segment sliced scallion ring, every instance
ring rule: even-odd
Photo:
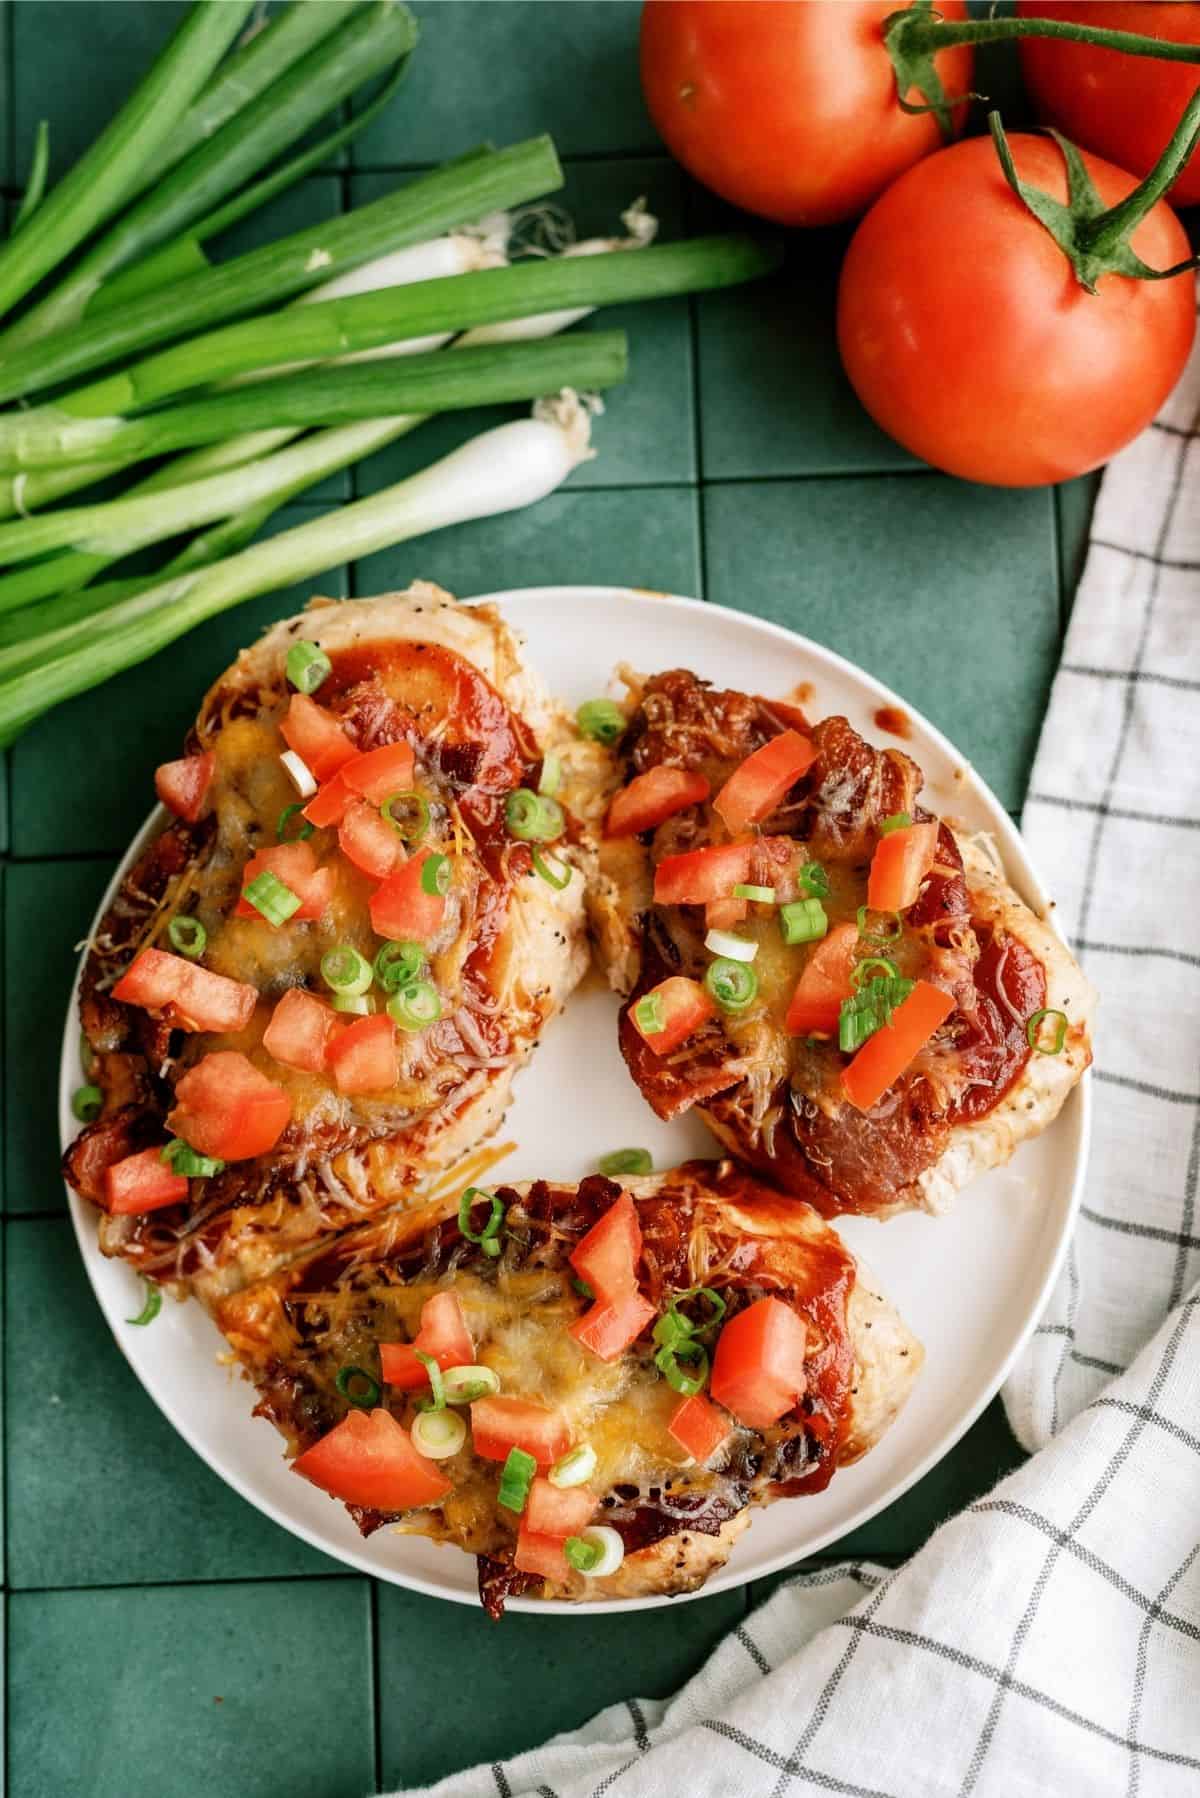
[[[740,936],[736,933],[712,927],[707,933],[705,939],[705,947],[715,955],[748,964],[754,960],[758,951],[758,942]]]
[[[176,915],[170,919],[167,929],[168,939],[175,950],[189,960],[195,960],[203,955],[207,942],[207,932],[205,926],[193,917]]]
[[[315,796],[318,790],[318,782],[302,758],[295,751],[289,750],[280,755],[280,762],[303,802]]]
[[[302,693],[310,695],[320,687],[331,672],[332,666],[329,658],[319,646],[313,643],[301,640],[295,643],[289,648],[286,660],[286,671],[288,680],[292,686]]]
[[[99,1116],[103,1106],[103,1093],[97,1085],[87,1084],[78,1088],[73,1094],[71,1104],[73,1115],[82,1123],[91,1123]]]
[[[676,1295],[663,1317],[662,1322],[669,1318],[682,1324],[689,1334],[702,1339],[723,1320],[727,1309],[726,1302],[720,1293],[709,1287],[696,1286]],[[709,1308],[709,1316],[699,1324],[679,1308],[698,1299],[703,1299]]]
[[[499,1234],[505,1215],[505,1208],[497,1196],[477,1187],[469,1187],[461,1196],[458,1214],[458,1228],[464,1239],[481,1247],[485,1254],[493,1258],[500,1254]],[[477,1203],[488,1204],[490,1213],[481,1231],[475,1231],[471,1225],[471,1213]]]
[[[375,980],[385,992],[394,993],[411,984],[417,978],[425,964],[425,951],[422,945],[408,941],[388,941],[383,944],[376,955],[373,966]]]
[[[548,1474],[549,1483],[559,1489],[569,1489],[586,1484],[596,1470],[598,1457],[594,1448],[589,1444],[580,1444],[570,1450],[552,1465]]]
[[[851,971],[851,986],[856,992],[867,979],[880,977],[896,979],[900,977],[900,970],[892,960],[881,957],[868,957],[857,963]]]
[[[609,1177],[623,1175],[649,1175],[653,1170],[653,1160],[650,1152],[643,1148],[632,1147],[615,1150],[600,1158],[596,1167],[600,1174]]]
[[[361,1016],[373,1015],[374,1006],[371,994],[336,993],[331,1002],[334,1010],[340,1013]]]
[[[502,1467],[498,1495],[498,1503],[518,1515],[524,1511],[532,1481],[536,1473],[537,1463],[533,1456],[518,1447],[512,1447]]]
[[[397,832],[406,844],[415,845],[426,835],[430,824],[430,808],[425,798],[414,790],[405,790],[391,794],[380,807],[382,816]]]
[[[149,1325],[159,1315],[162,1305],[162,1294],[160,1288],[147,1281],[144,1283],[144,1303],[142,1309],[138,1315],[125,1320],[128,1324],[141,1327]]]
[[[448,893],[451,882],[451,866],[449,858],[443,854],[434,853],[427,856],[421,867],[420,882],[423,893],[432,896],[444,896]]]
[[[537,842],[553,842],[564,833],[565,817],[561,806],[553,798],[535,793],[527,788],[518,788],[508,794],[505,801],[505,823],[509,834],[522,841]]]
[[[392,995],[387,1001],[386,1010],[391,1019],[404,1030],[412,1032],[421,1030],[438,1021],[442,1014],[442,1003],[437,988],[428,980],[420,979],[411,981]]]
[[[901,829],[909,828],[913,821],[911,816],[907,811],[902,811],[883,818],[878,825],[880,836],[885,836]]]
[[[665,1028],[665,1019],[660,995],[652,992],[640,998],[633,1007],[633,1015],[639,1031],[644,1035],[660,1034]]]
[[[535,873],[556,891],[561,891],[569,885],[573,872],[569,865],[555,858],[543,856],[539,849],[535,848],[532,851],[532,865]]]
[[[752,902],[768,904],[774,904],[776,899],[776,891],[774,887],[758,885],[747,883],[737,883],[733,888],[733,897]]]
[[[625,1552],[623,1541],[617,1529],[607,1525],[589,1526],[580,1536],[568,1537],[564,1544],[564,1553],[570,1566],[587,1577],[605,1577],[617,1571],[624,1560]]]
[[[351,1405],[365,1409],[372,1408],[378,1404],[381,1396],[381,1387],[369,1372],[357,1365],[347,1365],[340,1368],[335,1378],[336,1389]]]
[[[813,897],[787,903],[780,908],[780,928],[785,944],[792,946],[824,938],[828,930],[828,917],[821,899]]]
[[[544,757],[538,784],[538,793],[543,796],[552,797],[557,793],[562,783],[563,769],[561,758],[551,750]]]
[[[303,805],[297,802],[284,808],[277,821],[276,834],[278,842],[300,841],[305,840],[313,834],[315,826],[309,820],[303,817]],[[292,819],[299,815],[300,821],[293,831],[290,827]]]
[[[160,1159],[170,1167],[174,1173],[185,1177],[202,1179],[212,1177],[223,1172],[226,1164],[223,1160],[201,1155],[182,1139],[176,1138],[168,1142],[160,1153]]]
[[[876,946],[888,946],[898,941],[903,934],[904,924],[899,912],[872,912],[865,904],[857,908],[857,924],[859,935],[864,941]]]
[[[422,1412],[413,1420],[410,1432],[413,1447],[425,1458],[439,1460],[450,1458],[462,1448],[466,1440],[467,1428],[465,1420],[455,1412],[442,1410]]]
[[[756,998],[759,986],[758,977],[753,968],[744,963],[722,957],[712,961],[706,971],[704,983],[707,991],[724,1011],[737,1012],[746,1009]]]
[[[320,972],[327,986],[334,992],[341,995],[355,996],[364,994],[370,989],[373,978],[373,966],[351,944],[339,944],[321,957]]]
[[[420,1350],[415,1350],[416,1358],[425,1366],[429,1379],[431,1395],[428,1399],[422,1398],[417,1400],[417,1408],[423,1412],[436,1412],[444,1410],[446,1406],[446,1397],[442,1370],[434,1357]]]
[[[1067,1015],[1061,1010],[1042,1008],[1032,1013],[1026,1023],[1026,1036],[1030,1046],[1037,1053],[1054,1056],[1060,1054],[1064,1048],[1069,1026]],[[1056,1020],[1054,1037],[1047,1045],[1041,1041],[1041,1026],[1047,1018]]]
[[[709,1357],[703,1345],[691,1335],[682,1340],[661,1347],[654,1356],[655,1363],[673,1389],[685,1396],[694,1396],[702,1391],[707,1380],[709,1371]],[[685,1361],[696,1365],[686,1367],[680,1364]]]
[[[576,711],[576,722],[581,734],[607,745],[613,744],[623,735],[627,725],[627,719],[621,708],[612,699],[602,698],[585,701]]]
[[[466,1404],[499,1391],[501,1382],[493,1369],[483,1364],[464,1364],[450,1367],[443,1372],[443,1381],[446,1403],[450,1405]]]
[[[303,900],[268,869],[257,875],[243,890],[242,897],[270,923],[277,927],[287,922],[302,905]]]
[[[823,899],[829,895],[829,882],[827,873],[822,864],[814,860],[805,864],[798,870],[797,877],[800,884],[810,896]]]

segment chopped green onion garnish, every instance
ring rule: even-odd
[[[422,864],[420,882],[423,892],[432,896],[445,896],[449,890],[451,881],[451,867],[449,858],[442,854],[430,854]]]
[[[773,887],[744,883],[737,883],[733,888],[733,897],[748,901],[769,904],[774,904],[776,897],[776,892]]]
[[[802,887],[811,895],[818,898],[826,898],[829,893],[829,880],[825,869],[819,862],[813,861],[803,865],[798,871],[797,877]]]
[[[378,1404],[381,1396],[380,1384],[363,1368],[353,1365],[347,1365],[340,1368],[335,1378],[335,1385],[339,1393],[352,1405],[362,1408],[371,1408]]]
[[[387,1001],[386,1010],[393,1021],[406,1031],[418,1031],[439,1020],[442,1014],[442,1003],[437,989],[429,980],[414,980],[391,996]]]
[[[693,1332],[690,1321],[669,1310],[656,1320],[652,1333],[653,1339],[661,1348],[674,1350],[687,1343],[692,1338]]]
[[[207,931],[201,922],[193,917],[175,916],[169,922],[167,932],[171,946],[187,959],[196,960],[203,954],[207,943]]]
[[[845,1053],[853,1053],[880,1028],[890,1022],[892,1013],[914,989],[915,983],[909,979],[886,975],[868,981],[849,999],[843,1002],[839,1014],[839,1047]]]
[[[828,918],[822,901],[817,897],[786,903],[780,909],[780,927],[784,942],[789,945],[796,945],[818,940],[826,935],[828,928]]]
[[[626,1148],[609,1152],[597,1162],[598,1173],[610,1177],[624,1174],[633,1175],[649,1175],[653,1170],[653,1160],[651,1154],[645,1148]]]
[[[103,1093],[97,1085],[88,1084],[80,1087],[73,1094],[71,1103],[74,1116],[83,1123],[90,1123],[98,1117],[103,1107]]]
[[[425,965],[425,951],[423,945],[405,941],[390,941],[384,943],[376,955],[373,966],[375,980],[385,992],[394,993],[411,984]]]
[[[340,1013],[362,1016],[372,1015],[374,1009],[373,998],[368,994],[336,993],[332,1000],[332,1008]]]
[[[661,1347],[654,1356],[655,1363],[672,1389],[686,1396],[693,1396],[702,1391],[709,1374],[709,1358],[706,1350],[698,1340],[689,1335],[680,1340]],[[696,1364],[687,1369],[680,1365],[681,1360]]]
[[[507,829],[512,836],[525,841],[547,842],[555,840],[564,833],[565,819],[561,806],[553,798],[537,794],[526,788],[518,788],[507,795],[505,802],[505,820]]]
[[[704,983],[708,992],[725,1011],[735,1012],[746,1009],[757,996],[759,983],[757,974],[751,966],[726,958],[719,958],[710,963],[706,971]]]
[[[710,928],[706,934],[705,945],[713,954],[744,963],[750,963],[757,957],[758,942],[742,937],[736,933],[717,928]]]
[[[904,932],[903,920],[898,912],[877,912],[872,915],[877,922],[867,923],[871,915],[867,906],[863,905],[857,909],[857,924],[860,937],[866,942],[879,946],[887,946],[898,941]]]
[[[162,1304],[162,1294],[160,1288],[147,1281],[144,1284],[145,1296],[143,1308],[137,1316],[125,1320],[129,1325],[142,1326],[149,1325],[159,1314]]]
[[[900,978],[900,971],[896,964],[887,958],[871,957],[858,962],[851,971],[851,986],[857,992],[867,979],[879,977],[873,972],[877,970],[885,977]]]
[[[570,883],[572,871],[569,865],[557,859],[544,857],[538,849],[534,848],[532,852],[532,864],[534,871],[556,891],[564,890]]]
[[[475,1187],[468,1187],[461,1197],[458,1214],[458,1227],[464,1239],[480,1246],[488,1257],[497,1257],[500,1252],[499,1232],[505,1216],[505,1207],[495,1195]],[[471,1211],[476,1203],[484,1203],[490,1207],[489,1216],[482,1230],[477,1232],[471,1226]]]
[[[637,1001],[633,1009],[635,1021],[640,1032],[644,1035],[659,1034],[665,1029],[665,1020],[660,996],[650,992]]]
[[[500,1379],[491,1368],[482,1364],[466,1364],[449,1368],[443,1372],[443,1384],[447,1405],[465,1404],[500,1390]]]
[[[428,1399],[421,1398],[416,1402],[421,1411],[431,1412],[444,1410],[446,1405],[446,1397],[442,1370],[434,1357],[420,1350],[415,1350],[416,1358],[425,1366],[429,1379],[432,1396]]]
[[[160,1159],[171,1167],[176,1174],[190,1178],[210,1178],[224,1171],[226,1163],[222,1160],[201,1155],[182,1139],[175,1138],[168,1142],[160,1153]]]
[[[594,1290],[587,1282],[575,1276],[571,1281],[571,1287],[580,1296],[590,1301],[595,1298]]]
[[[331,672],[331,660],[320,647],[310,642],[298,641],[289,648],[286,660],[286,671],[288,680],[292,686],[302,693],[310,695],[320,687]]]
[[[552,1465],[548,1474],[549,1483],[559,1489],[569,1489],[585,1484],[596,1470],[598,1458],[595,1449],[589,1444],[580,1444],[570,1450]]]
[[[262,915],[268,922],[277,927],[285,923],[302,905],[302,899],[290,889],[270,870],[264,870],[243,889],[242,897]]]
[[[313,834],[314,827],[310,820],[303,817],[303,804],[296,802],[285,807],[278,817],[276,829],[277,841],[284,842],[305,840]],[[291,820],[299,814],[300,822],[294,831],[289,831]]]
[[[413,790],[405,790],[389,795],[380,808],[382,815],[408,845],[416,845],[425,835],[430,825],[430,809],[428,803],[421,794]]]
[[[682,1327],[687,1334],[702,1338],[721,1322],[727,1309],[725,1299],[712,1288],[697,1286],[677,1294],[659,1322],[665,1324],[669,1321]],[[709,1316],[699,1324],[679,1308],[701,1297],[709,1307]],[[658,1337],[656,1324],[655,1335],[656,1340],[665,1341],[665,1337]]]
[[[617,1571],[623,1562],[625,1551],[624,1543],[618,1531],[608,1525],[594,1525],[585,1530],[581,1536],[567,1538],[564,1544],[564,1555],[575,1570],[589,1577],[605,1577]]]
[[[879,830],[881,836],[885,836],[895,831],[910,827],[913,819],[909,813],[903,811],[888,816],[880,821]]]
[[[420,1454],[429,1459],[439,1460],[451,1457],[461,1449],[466,1440],[467,1428],[465,1420],[456,1413],[443,1410],[420,1413],[413,1421],[410,1432],[412,1444]]]
[[[326,952],[321,959],[320,972],[328,987],[337,994],[352,996],[365,994],[372,985],[373,967],[352,945],[342,944]]]
[[[563,1551],[569,1565],[575,1570],[582,1573],[593,1573],[602,1558],[603,1550],[598,1543],[586,1541],[583,1537],[572,1536],[565,1539]]]
[[[538,784],[538,794],[551,797],[557,793],[562,782],[563,768],[561,758],[552,750],[545,755]]]
[[[518,1447],[514,1447],[509,1451],[501,1472],[498,1495],[498,1503],[516,1514],[523,1512],[537,1465],[534,1457]]]
[[[1026,1022],[1026,1036],[1030,1046],[1036,1052],[1047,1055],[1058,1055],[1064,1047],[1069,1026],[1069,1021],[1065,1013],[1059,1010],[1042,1008],[1034,1012]],[[1047,1045],[1040,1040],[1042,1023],[1048,1018],[1056,1020],[1054,1037]]]
[[[619,706],[611,699],[597,699],[587,701],[579,707],[576,713],[576,724],[583,735],[608,745],[615,743],[623,734],[627,726],[626,716]]]

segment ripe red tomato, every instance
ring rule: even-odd
[[[1200,80],[1200,67],[1127,55],[1117,51],[1046,39],[1022,39],[1019,46],[1024,81],[1041,117],[1073,141],[1139,176],[1144,176],[1156,162]],[[1059,4],[1052,0],[1020,0],[1017,13],[1137,33],[1169,41],[1200,45],[1200,5],[1173,0],[1109,0],[1102,8],[1087,0]],[[1176,207],[1200,203],[1200,155],[1194,152],[1169,194]]]
[[[906,114],[898,104],[894,71],[882,41],[880,23],[900,8],[899,0],[645,0],[641,26],[641,79],[649,112],[672,153],[699,181],[738,206],[786,225],[822,225],[857,215],[903,170],[943,144],[940,128],[932,113]],[[972,85],[973,50],[968,45],[940,53],[935,63],[948,98],[966,94]],[[965,18],[964,0],[941,0],[937,11],[946,19]],[[956,129],[962,126],[966,106],[955,110]]]
[[[1195,332],[1194,281],[1189,273],[1160,283],[1105,274],[1093,295],[1082,288],[1055,240],[1008,187],[990,139],[976,138],[948,148],[910,170],[877,202],[855,233],[842,268],[838,304],[838,340],[845,370],[867,411],[896,440],[932,465],[967,479],[1007,486],[1030,486],[1072,478],[1104,463],[1154,417],[1184,367]],[[1190,254],[1182,225],[1167,205],[1160,201],[1132,234],[1132,249],[1152,268],[1169,268]],[[1010,141],[1019,177],[1063,202],[1068,198],[1064,160],[1053,140],[1017,134]],[[1114,205],[1136,186],[1132,176],[1087,154],[1084,161],[1106,207]]]

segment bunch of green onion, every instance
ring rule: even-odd
[[[550,139],[473,150],[340,217],[221,263],[210,258],[209,243],[331,157],[390,103],[416,45],[417,25],[402,0],[292,0],[262,28],[246,30],[253,0],[198,0],[151,70],[93,147],[48,191],[49,137],[39,130],[27,191],[0,257],[0,725],[1,746],[48,708],[155,652],[222,609],[440,527],[526,505],[554,490],[590,451],[590,394],[625,378],[628,348],[619,331],[554,337],[599,306],[733,285],[773,268],[775,252],[739,234],[650,247],[653,223],[632,213],[628,234],[509,265],[504,251],[511,214],[561,187],[562,173]],[[446,410],[533,400],[534,416],[489,430],[407,481],[265,541],[255,540],[285,502]],[[357,95],[354,115],[303,149],[298,143]],[[121,563],[147,549],[159,558],[151,573],[127,574]],[[69,496],[116,478],[116,497]]]

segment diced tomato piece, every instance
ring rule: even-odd
[[[394,1022],[385,1012],[371,1016],[357,1018],[330,1041],[327,1058],[339,1091],[347,1096],[385,1092],[394,1087],[397,1080],[397,1067]]]
[[[766,1296],[735,1315],[722,1329],[714,1356],[710,1386],[712,1397],[747,1427],[766,1429],[795,1405],[806,1390],[807,1329],[803,1320],[786,1303]]]
[[[291,1119],[292,1097],[263,1074],[239,1051],[219,1051],[207,1054],[177,1082],[176,1104],[168,1119],[169,1128],[202,1155],[232,1161],[253,1158],[272,1149]]]
[[[713,805],[730,832],[736,835],[769,815],[816,759],[816,750],[810,739],[789,728],[750,754],[728,779],[714,798]]]
[[[717,845],[664,858],[655,869],[654,898],[659,904],[701,904],[730,897],[734,886],[745,881],[753,846],[749,841]]]
[[[570,1569],[565,1557],[564,1548],[565,1537],[536,1534],[522,1520],[512,1563],[517,1569],[565,1584],[570,1578]]]
[[[652,1051],[659,1056],[665,1055],[694,1033],[705,1022],[716,1013],[716,1005],[700,982],[681,976],[670,976],[634,1002],[628,1014],[632,1023]],[[647,1030],[639,1020],[639,1009],[644,999],[656,999],[664,1028],[657,1031]]]
[[[359,753],[339,722],[331,713],[304,693],[293,693],[286,716],[281,725],[281,731],[290,748],[296,752],[319,782],[325,781]]]
[[[562,1539],[582,1532],[590,1523],[597,1507],[596,1495],[586,1487],[558,1489],[546,1478],[539,1476],[532,1481],[523,1515],[523,1526],[533,1533]]]
[[[708,1462],[730,1433],[731,1426],[728,1418],[700,1393],[681,1398],[668,1424],[668,1432],[698,1463]]]
[[[406,1390],[417,1389],[430,1383],[428,1370],[417,1357],[418,1352],[431,1356],[443,1371],[450,1367],[471,1365],[474,1360],[474,1346],[464,1318],[461,1303],[456,1293],[448,1291],[434,1294],[422,1307],[420,1327],[411,1344],[380,1344],[380,1352],[383,1377],[389,1384]]]
[[[443,922],[446,906],[445,896],[425,892],[421,883],[422,867],[434,851],[426,849],[415,854],[384,881],[371,898],[369,905],[372,926],[377,935],[392,940],[427,942],[435,935]]]
[[[636,1289],[638,1265],[642,1248],[642,1236],[635,1203],[629,1192],[623,1192],[581,1239],[569,1258],[571,1266],[602,1301],[614,1303]]]
[[[612,799],[604,831],[610,837],[629,836],[654,827],[685,808],[706,801],[711,790],[709,781],[703,775],[668,766],[656,766],[637,776]]]
[[[212,972],[180,956],[153,949],[143,950],[112,989],[113,997],[161,1015],[170,1024],[189,1032],[206,1031],[229,1033],[243,1029],[252,1016],[259,998],[255,987]]]
[[[853,994],[851,981],[859,939],[856,927],[847,923],[833,927],[810,954],[786,1014],[785,1029],[791,1035],[831,1034],[837,1031],[841,1004]]]
[[[195,822],[201,815],[215,769],[215,755],[209,752],[160,764],[155,773],[155,787],[158,798],[168,809],[186,821]]]
[[[316,827],[325,828],[339,824],[354,796],[346,784],[343,772],[338,772],[320,786],[319,790],[303,809],[303,816]]]
[[[732,929],[745,920],[749,910],[749,902],[739,898],[709,900],[705,907],[705,928],[727,930]]]
[[[473,1450],[480,1458],[503,1461],[514,1446],[520,1448],[532,1456],[540,1466],[549,1467],[570,1448],[570,1432],[560,1413],[531,1401],[502,1395],[490,1395],[470,1403]]]
[[[352,791],[378,807],[398,791],[411,789],[415,765],[414,751],[407,742],[398,742],[356,755],[342,770],[343,778]]]
[[[261,873],[268,870],[302,901],[288,922],[319,919],[327,908],[333,895],[334,877],[332,869],[318,867],[314,850],[308,842],[293,842],[269,846],[258,852],[245,863],[242,876],[242,892]],[[263,921],[263,914],[242,896],[235,907],[235,916]]]
[[[294,1461],[291,1469],[334,1497],[363,1509],[392,1513],[437,1503],[452,1490],[452,1483],[434,1462],[418,1453],[405,1429],[385,1409],[351,1410],[342,1421]]]
[[[954,996],[928,982],[918,981],[913,990],[893,1012],[889,1022],[876,1031],[858,1051],[842,1075],[842,1086],[848,1100],[859,1110],[868,1111],[899,1076],[955,1008]]]
[[[605,1362],[612,1362],[639,1336],[656,1314],[654,1305],[635,1289],[610,1302],[598,1300],[568,1331],[580,1344]]]
[[[175,1174],[170,1166],[162,1160],[159,1148],[149,1148],[108,1166],[105,1175],[105,1210],[114,1215],[134,1215],[152,1211],[185,1200],[190,1186],[187,1177]]]
[[[299,987],[289,989],[278,1002],[263,1037],[263,1046],[274,1059],[287,1066],[314,1073],[322,1072],[326,1065],[328,1047],[339,1026],[339,1019],[329,1006],[307,991]]]
[[[339,828],[339,847],[352,863],[371,878],[383,881],[405,861],[405,851],[399,834],[383,817],[377,807],[356,799],[347,808]]]
[[[936,856],[938,836],[937,822],[925,822],[897,829],[880,838],[873,857],[868,879],[867,904],[873,910],[899,912],[913,905],[919,896],[921,884],[932,867]]]

